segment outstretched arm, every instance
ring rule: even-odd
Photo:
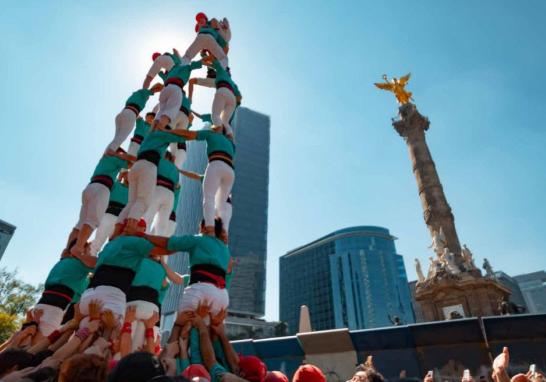
[[[173,282],[173,283],[178,285],[182,284],[184,280],[183,276],[171,269],[167,264],[164,257],[161,257],[161,263],[166,273],[167,278]]]
[[[179,170],[180,173],[185,176],[191,179],[200,181],[203,179],[203,175],[196,173],[191,171]]]
[[[203,365],[209,370],[216,364],[216,360],[215,356],[214,351],[210,337],[208,328],[200,317],[196,317],[193,325],[197,327],[199,334],[199,342],[202,358]]]
[[[164,128],[157,128],[161,131],[180,136],[185,138],[188,140],[193,140],[197,139],[197,132],[195,131],[186,130],[182,129],[169,130]]]

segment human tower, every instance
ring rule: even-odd
[[[234,167],[235,147],[231,121],[241,101],[241,94],[231,76],[228,55],[231,32],[228,20],[209,19],[204,13],[196,15],[196,37],[182,56],[175,48],[172,52],[152,54],[153,62],[140,89],[131,94],[120,113],[115,118],[115,134],[99,160],[88,184],[83,191],[79,220],[70,234],[60,259],[51,270],[45,282],[45,290],[32,312],[32,323],[38,328],[31,343],[52,342],[61,334],[66,323],[76,318],[80,325],[73,338],[83,341],[98,330],[93,322],[98,320],[116,358],[143,348],[159,352],[159,335],[158,324],[161,305],[171,283],[186,285],[179,306],[179,313],[168,344],[186,340],[186,344],[165,349],[172,353],[164,359],[176,359],[179,370],[191,363],[203,363],[199,346],[204,346],[203,355],[207,354],[208,345],[201,343],[204,326],[217,328],[225,318],[229,301],[228,291],[232,261],[228,245],[228,232],[231,215],[230,194],[235,177]],[[201,182],[203,190],[203,216],[198,235],[174,236],[181,174]],[[204,175],[182,170],[189,140],[206,141],[208,164]],[[224,346],[223,352],[215,348],[214,363],[209,358],[208,367],[216,367],[215,373],[234,369],[236,356],[223,333],[217,333]],[[210,114],[198,114],[191,109],[194,85],[216,88]],[[168,267],[165,257],[182,251],[189,253],[190,275],[180,275]],[[153,93],[159,93],[159,104],[142,117],[141,113]],[[208,67],[206,78],[191,78],[192,70]],[[203,120],[205,126],[198,131],[191,130],[194,115]],[[127,150],[120,147],[132,134]],[[162,81],[151,85],[158,75]]]

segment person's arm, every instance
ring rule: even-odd
[[[102,338],[103,338],[108,341],[111,337],[118,324],[118,322],[114,316],[113,312],[110,310],[106,310],[101,314],[101,318],[103,325]]]
[[[198,139],[198,132],[194,131],[181,129],[169,130],[165,128],[158,128],[158,130],[171,134],[183,137],[187,140],[193,140]]]
[[[81,261],[86,267],[91,268],[95,268],[97,260],[98,260],[96,256],[89,255],[82,253],[78,253],[80,254],[71,255],[75,258]]]
[[[169,241],[170,237],[159,236],[146,234],[140,234],[142,235],[137,235],[147,240],[148,241],[156,247],[162,248],[166,249]]]
[[[200,181],[203,179],[204,175],[199,174],[195,172],[182,170],[179,170],[180,173],[185,176],[191,179]]]
[[[122,328],[120,338],[120,354],[122,358],[127,355],[131,352],[132,344],[132,323],[134,322],[136,314],[136,306],[131,306],[126,309],[125,321]]]
[[[239,362],[239,358],[236,352],[227,337],[225,333],[224,326],[222,322],[220,325],[212,327],[221,343],[223,348],[226,359],[230,369],[233,373],[238,374]]]
[[[72,355],[77,351],[79,347],[86,339],[90,337],[99,329],[100,321],[97,320],[89,322],[88,327],[80,328],[72,338],[65,344],[61,347],[53,354],[53,358],[58,360],[62,360],[66,359]]]
[[[154,354],[155,341],[154,328],[155,325],[159,319],[159,314],[155,311],[152,316],[148,319],[143,321],[145,328],[145,348],[144,350],[152,354]]]
[[[191,78],[189,81],[189,88],[188,97],[192,102],[193,97],[194,85],[198,84],[197,83],[197,79],[195,78]]]
[[[207,327],[201,318],[198,315],[194,321],[194,326],[196,326],[198,331],[199,339],[199,344],[202,357],[202,364],[209,370],[217,363],[215,358],[214,351],[210,338],[209,332]],[[192,362],[193,360],[193,353],[192,355]]]
[[[53,332],[48,336],[43,338],[29,349],[27,350],[29,353],[36,354],[47,349],[53,344],[60,340],[67,331],[70,336],[74,330],[78,327],[79,321],[71,320],[57,330]],[[69,336],[65,336],[66,338],[63,344],[68,340]]]
[[[165,261],[165,260],[164,256],[160,257],[161,264],[166,272],[166,274],[167,278],[175,284],[179,285],[183,283],[184,279],[183,280],[183,276],[171,269]]]
[[[169,256],[175,253],[174,251],[170,251],[164,248],[159,247],[155,247],[151,250],[150,255],[152,257],[161,256]]]

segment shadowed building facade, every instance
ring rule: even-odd
[[[235,134],[236,155],[235,160],[235,181],[232,191],[233,214],[230,224],[230,251],[237,262],[234,271],[230,292],[230,312],[240,313],[250,317],[263,316],[265,309],[265,298],[268,200],[269,164],[270,120],[268,116],[240,106],[232,123]],[[198,233],[198,225],[202,218],[202,187],[200,182],[183,177],[177,213],[177,235]],[[189,170],[203,174],[207,164],[206,145],[202,142],[190,141],[188,145],[188,156],[184,167]],[[171,329],[183,289],[172,285],[164,302],[162,311],[164,328]],[[179,273],[189,273],[187,253],[169,257],[169,265]]]
[[[386,228],[370,226],[360,226],[339,230],[289,252],[280,258],[280,319],[288,324],[289,333],[295,333],[298,328],[300,305],[307,305],[310,311],[312,330],[321,330],[339,328],[360,329],[392,325],[390,318],[399,317],[403,323],[413,323],[414,319],[408,282],[402,256],[397,254],[394,243],[395,239]]]

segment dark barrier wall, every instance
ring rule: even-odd
[[[408,378],[422,378],[428,370],[434,370],[437,381],[460,381],[464,369],[470,369],[476,381],[481,374],[490,380],[491,360],[507,345],[510,349],[510,374],[528,370],[530,363],[536,363],[539,370],[546,371],[546,314],[539,315],[519,315],[498,317],[476,318],[418,324],[404,326],[354,331],[349,334],[359,361],[363,362],[368,355],[372,355],[377,369],[387,378],[395,380],[404,369]],[[242,354],[253,354],[262,358],[270,370],[281,370],[291,377],[298,366],[302,364],[306,357],[296,336],[275,339],[238,341],[234,342],[235,349]]]
[[[420,368],[413,338],[408,326],[400,326],[398,327],[353,331],[350,335],[356,351],[359,362],[364,362],[368,355],[373,356],[374,363],[378,370],[382,372],[385,377],[390,379],[399,377],[401,371],[405,370],[407,376],[422,375]]]

